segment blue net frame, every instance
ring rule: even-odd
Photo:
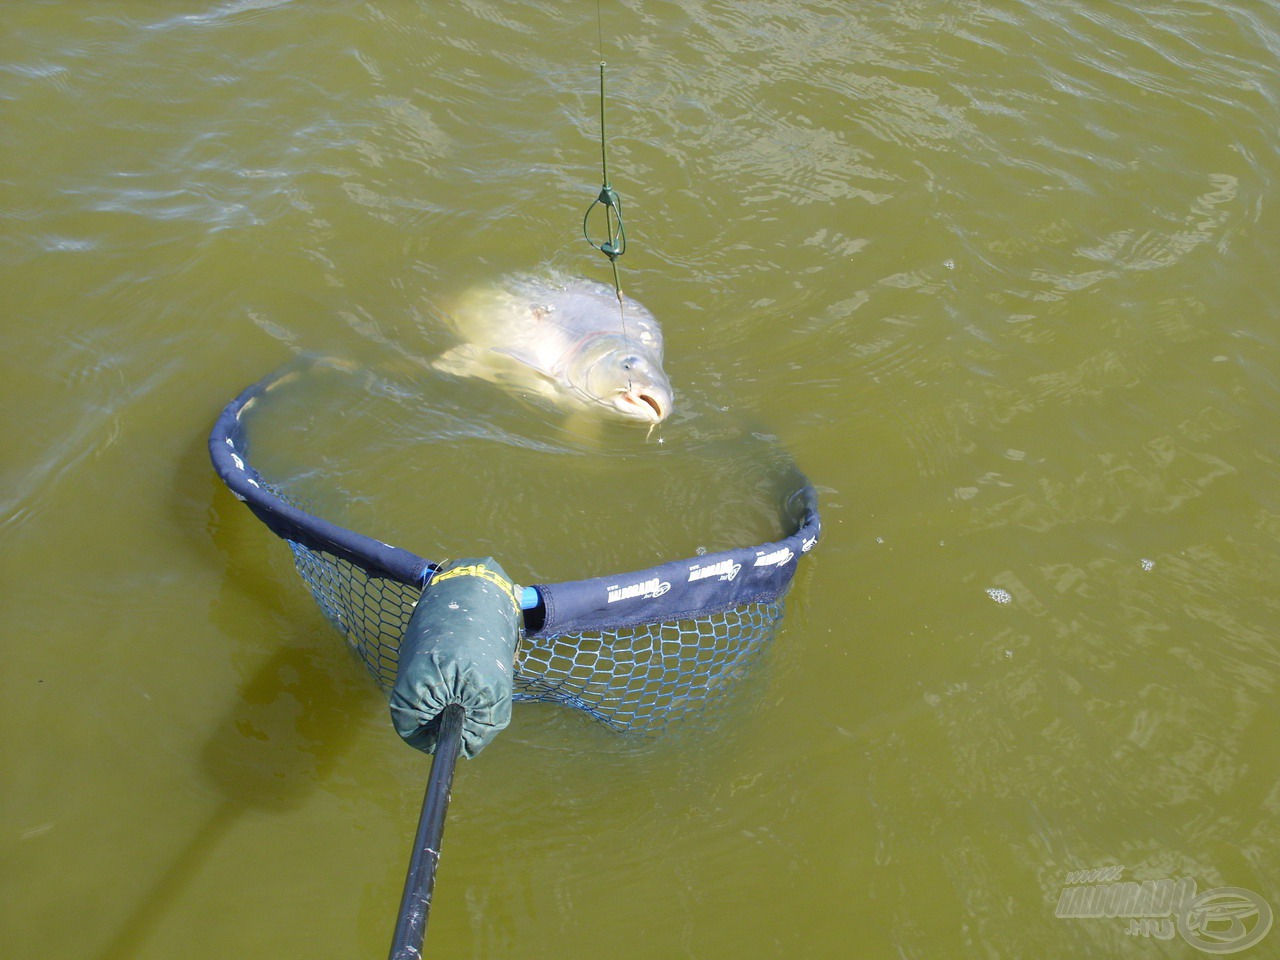
[[[673,561],[630,573],[536,586],[538,603],[527,611],[516,652],[513,700],[555,702],[581,710],[621,731],[651,731],[722,696],[741,678],[775,634],[783,616],[785,598],[800,558],[814,547],[821,531],[816,492],[804,478],[785,505],[795,530],[782,540]],[[297,569],[319,606],[385,690],[394,685],[401,637],[425,585],[439,565],[413,553],[327,522],[286,499],[249,464],[245,415],[276,381],[274,375],[247,388],[222,410],[209,437],[209,450],[215,470],[233,494],[291,548]]]

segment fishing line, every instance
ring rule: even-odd
[[[599,194],[588,208],[583,218],[583,235],[587,242],[604,254],[610,261],[615,291],[619,306],[619,313],[624,337],[627,337],[625,307],[617,260],[626,252],[626,239],[621,200],[609,181],[605,109],[606,102],[605,87],[605,62],[603,52],[603,35],[601,3],[597,0],[597,22],[599,61],[599,81],[600,89],[599,104],[602,171],[602,186]],[[590,237],[588,221],[597,205],[604,207],[606,230],[606,241],[598,243]],[[628,368],[628,391],[633,385]]]

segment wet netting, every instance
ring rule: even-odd
[[[619,730],[650,731],[719,697],[739,679],[777,631],[797,561],[817,543],[820,525],[816,492],[803,478],[783,506],[795,532],[776,542],[721,551],[619,575],[527,587],[522,590],[523,625],[516,650],[513,700],[554,702],[579,709]],[[214,467],[233,494],[291,548],[298,571],[315,600],[385,690],[395,685],[400,642],[425,585],[441,565],[409,551],[345,529],[313,515],[284,496],[250,464],[246,414],[277,379],[272,376],[244,390],[219,416],[208,441]]]

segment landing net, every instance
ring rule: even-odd
[[[795,531],[779,541],[674,561],[631,573],[535,586],[528,596],[515,663],[514,700],[555,702],[579,709],[619,730],[652,730],[721,696],[741,677],[774,635],[783,616],[783,602],[800,557],[815,546],[820,527],[815,490],[804,480],[783,505]],[[208,441],[214,467],[233,494],[292,549],[297,569],[315,600],[385,690],[394,685],[401,637],[425,584],[439,565],[414,553],[351,531],[312,515],[282,495],[250,465],[246,414],[277,379],[272,376],[244,390],[219,416]]]

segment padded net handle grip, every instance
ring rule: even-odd
[[[391,716],[398,733],[410,745],[431,754],[439,739],[440,715],[449,704],[462,704],[466,713],[463,729],[463,754],[472,758],[510,722],[515,650],[519,634],[520,591],[492,558],[452,561],[435,572],[414,610],[401,643],[396,680],[390,699]]]

